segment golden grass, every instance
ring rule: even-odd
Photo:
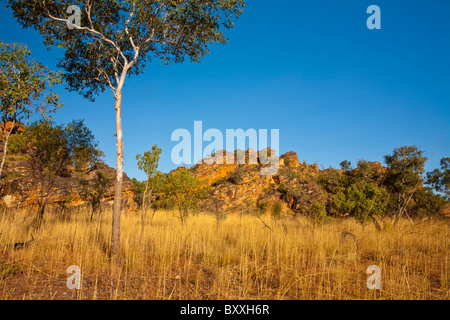
[[[251,216],[230,215],[218,226],[213,215],[202,214],[190,217],[184,227],[173,212],[158,212],[152,221],[148,216],[143,234],[141,234],[140,216],[123,214],[121,229],[121,266],[112,266],[108,259],[111,218],[110,212],[98,215],[90,223],[89,212],[73,213],[67,221],[49,213],[37,237],[38,241],[22,249],[0,248],[0,299],[297,299],[449,299],[448,257],[449,253],[448,220],[430,220],[419,222],[413,227],[405,220],[393,228],[386,218],[384,231],[377,231],[373,225],[362,226],[354,220],[333,220],[324,226],[316,226],[304,218],[275,220],[268,216],[262,218],[271,229],[265,227],[261,221]],[[0,244],[4,245],[31,240],[26,226],[31,218],[7,213],[0,217]],[[82,290],[69,290],[66,285],[69,275],[65,272],[70,265],[78,265],[82,271]],[[371,265],[377,265],[381,268],[382,290],[369,290],[366,286],[368,275],[365,270]]]

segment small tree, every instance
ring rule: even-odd
[[[233,183],[231,184],[239,185],[243,182],[243,178],[244,172],[243,167],[239,166],[229,175],[228,180],[228,182]]]
[[[362,223],[368,220],[372,220],[377,226],[376,216],[380,215],[384,215],[387,203],[388,194],[385,189],[372,182],[366,182],[358,185],[354,184],[343,191],[338,193],[334,199],[334,204],[339,213],[344,215],[347,214],[351,215]]]
[[[74,161],[73,157],[74,153],[71,149],[72,143],[70,143],[71,136],[67,134],[67,128],[61,125],[56,125],[52,122],[45,120],[40,120],[27,127],[23,133],[14,137],[10,144],[10,148],[13,152],[17,152],[23,154],[26,160],[32,179],[35,184],[38,207],[38,213],[34,222],[34,228],[39,229],[42,223],[49,195],[53,187],[58,176],[64,175],[68,168]]]
[[[68,141],[68,145],[71,155],[72,163],[76,171],[80,171],[89,170],[94,168],[101,162],[101,158],[104,155],[102,151],[98,150],[98,144],[95,140],[95,138],[91,130],[84,125],[84,120],[72,120],[65,128]]]
[[[269,207],[269,203],[267,202],[260,202],[258,205],[259,213],[258,211],[259,215],[266,215],[268,211]]]
[[[281,218],[282,208],[283,208],[281,204],[282,203],[277,202],[275,204],[274,202],[271,208],[271,211],[272,217],[276,218],[274,219],[279,219]]]
[[[312,206],[311,209],[310,216],[313,222],[318,225],[325,224],[329,222],[329,218],[327,214],[326,208],[324,204],[319,202],[315,202]]]
[[[429,216],[431,215],[433,216],[437,216],[442,214],[444,209],[448,202],[446,201],[444,197],[439,194],[435,194],[432,188],[428,187],[425,187],[420,189],[415,193],[414,198],[414,202],[413,209],[416,215],[417,214]]]
[[[36,184],[36,193],[38,205],[38,213],[34,222],[35,229],[39,229],[43,220],[45,209],[48,199],[48,195],[51,191],[54,185],[56,177],[71,163],[70,152],[67,139],[64,128],[47,121],[40,121],[34,123],[27,128],[24,133],[14,138],[11,144],[12,150],[24,154],[33,180]]]
[[[144,193],[146,182],[144,181],[140,181],[135,178],[133,178],[132,181],[134,189],[134,200],[138,205],[140,208],[142,205],[143,193]]]
[[[53,93],[49,88],[62,82],[62,77],[60,73],[50,71],[49,69],[30,57],[30,51],[26,46],[19,44],[8,44],[0,41],[0,114],[3,125],[4,133],[4,137],[3,154],[0,165],[0,177],[2,173],[6,159],[9,139],[17,123],[29,119],[32,115],[36,114],[48,116],[62,106],[59,102],[59,98],[57,94]],[[12,123],[7,131],[6,124],[8,121]]]
[[[351,171],[352,170],[352,166],[350,161],[345,160],[340,163],[341,170],[347,171]]]
[[[151,200],[153,192],[159,182],[159,179],[154,179],[157,174],[157,170],[159,163],[160,155],[162,151],[157,145],[153,145],[151,151],[146,152],[142,155],[138,154],[136,157],[138,167],[146,173],[147,178],[144,191],[142,197],[142,211],[141,215],[142,231],[144,227],[144,218],[146,211],[146,204],[147,195],[149,195]]]
[[[199,201],[206,198],[208,194],[208,189],[202,186],[202,182],[196,177],[192,175],[189,171],[184,168],[180,168],[168,175],[163,183],[162,192],[163,197],[173,202],[178,209],[180,221],[184,224],[187,218],[189,209],[193,209],[198,207]]]
[[[394,149],[393,154],[384,156],[388,169],[385,180],[385,184],[389,191],[394,195],[393,204],[394,209],[396,212],[396,219],[395,223],[397,223],[400,217],[405,213],[408,218],[410,218],[408,214],[407,207],[414,193],[421,185],[423,181],[422,175],[424,172],[424,166],[427,158],[422,155],[424,153],[416,146],[404,146],[399,148]]]
[[[101,205],[101,201],[104,197],[111,186],[111,182],[109,178],[102,172],[99,171],[95,173],[95,178],[91,180],[81,180],[80,183],[83,187],[83,197],[89,201],[91,206],[91,213],[90,220],[92,221],[94,213],[100,211]]]
[[[427,173],[427,184],[431,186],[438,192],[443,194],[448,201],[450,201],[450,158],[448,157],[446,158],[442,158],[440,162],[441,167],[440,170],[436,169],[429,173]]]

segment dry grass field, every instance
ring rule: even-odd
[[[28,246],[14,248],[10,245],[31,240],[27,227],[32,217],[4,212],[0,217],[0,299],[252,299],[449,299],[449,220],[435,220],[417,221],[414,227],[404,220],[394,227],[385,218],[383,231],[377,231],[372,224],[363,228],[357,221],[349,219],[342,220],[332,219],[330,223],[318,226],[303,217],[275,220],[268,216],[262,218],[267,227],[258,218],[251,216],[230,215],[218,225],[213,215],[201,214],[189,217],[186,225],[182,225],[174,212],[157,212],[153,220],[148,217],[142,234],[139,215],[124,214],[122,218],[121,239],[122,264],[112,266],[108,260],[108,247],[111,225],[110,211],[96,216],[91,223],[88,212],[81,211],[65,217],[47,213],[43,227]],[[68,290],[66,269],[72,265],[80,266],[82,273],[82,289]],[[381,290],[369,290],[365,284],[369,275],[365,272],[370,265],[378,265],[381,270]]]

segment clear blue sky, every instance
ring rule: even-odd
[[[153,144],[158,144],[163,150],[159,169],[166,172],[175,168],[170,159],[170,152],[176,143],[171,141],[171,133],[180,127],[193,131],[194,121],[201,120],[205,129],[280,129],[280,152],[297,151],[300,160],[321,165],[338,167],[341,160],[350,160],[354,165],[360,158],[379,162],[396,147],[415,144],[421,147],[429,157],[444,129],[450,121],[450,0],[342,0],[285,0],[279,1],[247,0],[247,8],[234,29],[228,32],[229,44],[215,46],[200,64],[187,63],[167,66],[157,63],[149,64],[143,75],[127,79],[123,104],[123,119],[125,150],[125,172],[131,177],[144,178],[137,168],[135,155],[150,149]],[[85,119],[87,125],[94,133],[109,165],[115,167],[115,141],[114,104],[111,91],[107,91],[93,103],[61,87],[57,90],[66,106],[55,115],[56,122],[66,123],[73,119]],[[57,56],[62,53],[56,49],[46,51],[39,34],[31,30],[22,30],[9,11],[2,7],[0,15],[0,39],[7,42],[20,42],[28,45],[34,58],[55,69]],[[382,10],[382,30],[370,30],[366,28],[367,6],[377,4]],[[450,127],[448,127],[428,168],[438,167],[440,158],[450,155]]]

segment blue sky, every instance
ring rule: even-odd
[[[158,144],[163,150],[159,169],[166,172],[175,168],[169,155],[176,142],[171,141],[171,133],[180,127],[193,131],[194,121],[203,121],[203,128],[230,129],[280,129],[280,152],[297,151],[300,161],[327,167],[338,167],[341,160],[350,160],[354,165],[360,158],[379,162],[396,147],[417,144],[430,156],[443,131],[450,121],[450,0],[370,0],[316,1],[296,0],[271,1],[265,0],[247,0],[247,8],[234,29],[228,32],[229,44],[212,46],[211,53],[199,63],[188,63],[165,66],[158,62],[150,63],[142,75],[128,79],[124,89],[123,112],[125,171],[130,177],[144,178],[137,168],[135,156]],[[57,90],[66,106],[55,115],[55,122],[66,123],[73,119],[82,119],[93,132],[106,156],[106,163],[115,168],[115,122],[113,94],[107,90],[93,104],[76,93],[70,93],[61,86]],[[46,50],[39,35],[31,30],[22,30],[8,9],[0,8],[0,40],[7,42],[20,42],[28,45],[34,58],[54,69],[61,53],[58,49]],[[450,129],[448,126],[427,170],[439,167],[439,160],[450,155]],[[366,27],[367,7],[374,4],[381,8],[381,30],[370,30]]]

